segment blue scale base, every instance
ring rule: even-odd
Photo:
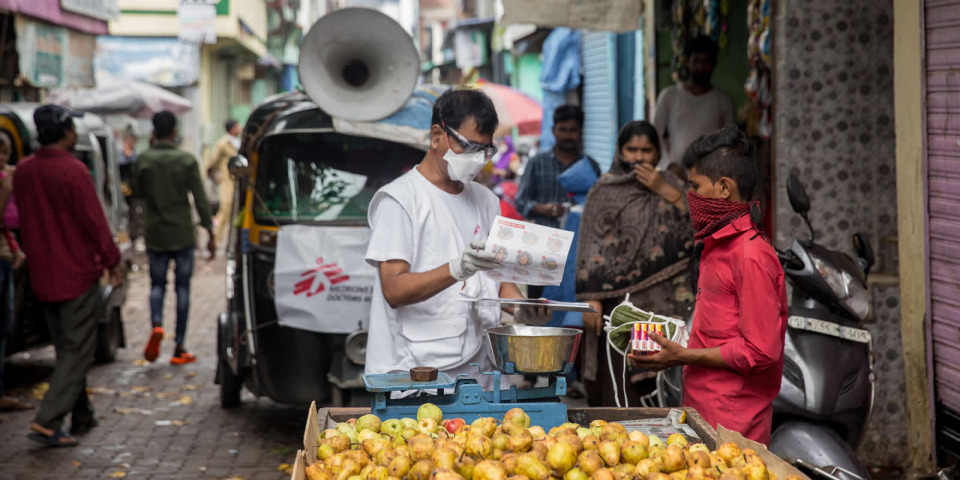
[[[491,417],[501,420],[506,412],[513,408],[522,408],[531,419],[531,425],[537,425],[547,430],[568,422],[567,405],[560,401],[560,397],[566,393],[566,373],[573,368],[572,364],[566,366],[564,372],[551,375],[551,386],[529,389],[517,389],[515,385],[506,390],[483,391],[476,380],[462,376],[454,380],[444,373],[439,374],[437,380],[430,382],[412,382],[407,373],[374,375],[364,375],[363,379],[367,390],[375,393],[371,412],[382,419],[410,417],[415,419],[419,406],[428,402],[437,405],[443,413],[444,418],[462,418],[469,424],[480,417]],[[515,373],[509,364],[506,371],[480,372],[485,375],[493,376],[493,385],[499,385],[502,373]],[[390,391],[420,390],[420,393],[397,399],[390,399]],[[429,394],[430,391],[440,392],[452,388],[454,393]]]

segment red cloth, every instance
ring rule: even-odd
[[[17,194],[20,213],[22,248],[26,254],[32,288],[37,298],[44,302],[56,302],[69,300],[78,297],[99,281],[104,269],[116,265],[121,257],[95,191],[91,175],[86,166],[68,152],[54,149],[42,148],[19,164],[14,179],[14,190]]]
[[[783,349],[787,315],[787,305],[784,273],[773,248],[758,233],[749,216],[742,216],[704,240],[693,325],[688,349],[720,348],[722,358],[730,369],[720,369],[698,366],[685,366],[683,374],[683,405],[695,408],[714,428],[718,424],[764,444],[769,444],[772,419],[772,401],[780,391],[783,362]]]
[[[505,200],[501,199],[500,201],[501,217],[517,220],[524,220],[515,207],[511,204]]]
[[[749,213],[750,207],[748,203],[734,202],[719,198],[706,197],[698,194],[692,190],[688,190],[688,203],[696,241],[701,241],[705,238],[709,237],[734,220]]]

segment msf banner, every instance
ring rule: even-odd
[[[278,235],[276,260],[274,269],[276,293],[275,302],[280,325],[323,333],[349,333],[368,326],[374,282],[377,278],[376,270],[365,262],[364,258],[371,232],[367,227],[319,227],[303,225],[282,226]]]

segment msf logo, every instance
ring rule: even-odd
[[[300,274],[303,279],[295,284],[293,293],[296,297],[304,293],[308,298],[323,292],[327,289],[327,282],[330,287],[349,280],[349,276],[344,274],[342,269],[335,263],[326,264],[321,256],[316,259],[317,266]]]

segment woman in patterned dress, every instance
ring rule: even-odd
[[[618,137],[617,154],[608,173],[600,178],[587,196],[580,228],[577,258],[577,297],[607,315],[629,294],[631,303],[644,310],[668,317],[686,318],[692,310],[694,296],[686,278],[693,245],[693,233],[688,215],[682,180],[670,170],[661,172],[656,168],[661,154],[658,135],[653,125],[645,121],[633,121],[624,126]],[[601,314],[585,314],[582,375],[589,393],[588,399],[590,406],[615,405],[615,398],[607,361],[606,335],[602,334],[603,320]],[[640,395],[653,389],[653,373],[630,369],[627,393],[630,404],[636,404]],[[624,388],[619,380],[623,365],[623,357],[611,349],[619,396],[623,400]]]

